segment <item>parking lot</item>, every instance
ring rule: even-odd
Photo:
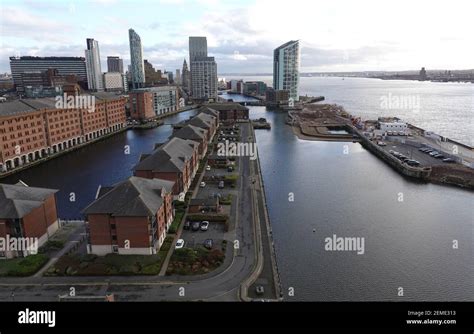
[[[224,237],[224,224],[214,222],[210,222],[209,226],[207,231],[202,231],[200,230],[196,231],[192,231],[192,229],[187,230],[183,230],[181,237],[185,242],[184,247],[191,248],[195,248],[202,245],[206,239],[213,239],[213,248],[218,248],[220,249],[222,241]]]
[[[388,152],[391,150],[398,152],[406,156],[411,159],[416,160],[420,162],[420,167],[427,167],[437,165],[447,165],[447,163],[443,162],[442,159],[437,159],[427,154],[420,151],[415,147],[410,145],[397,142],[398,143],[387,141],[385,142],[388,145],[381,147]]]

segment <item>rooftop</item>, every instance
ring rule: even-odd
[[[22,218],[36,208],[40,207],[46,199],[57,192],[58,190],[53,189],[30,187],[20,181],[19,183],[14,185],[6,184],[0,184],[0,219],[18,219]]]
[[[248,108],[238,103],[234,102],[227,102],[225,103],[209,103],[211,104],[205,106],[209,106],[208,107],[218,111],[238,110],[249,110]]]
[[[0,116],[11,116],[18,115],[24,113],[28,113],[43,109],[56,109],[56,101],[54,97],[47,97],[43,98],[34,98],[20,99],[2,103],[0,103]],[[93,92],[95,93],[81,94],[81,96],[93,96],[100,101],[120,99],[123,95],[112,92]]]
[[[83,210],[83,214],[109,214],[113,216],[133,216],[137,217],[155,215],[163,204],[162,191],[169,193],[172,189],[174,182],[158,179],[146,179],[133,176],[128,179],[118,183],[111,187],[104,188],[104,191],[99,190],[99,197],[92,203]]]
[[[197,127],[189,124],[174,132],[170,138],[175,137],[192,140],[205,140],[206,136],[206,130],[202,129],[203,128]]]

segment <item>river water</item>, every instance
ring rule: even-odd
[[[251,118],[266,117],[272,124],[272,130],[257,130],[257,140],[278,263],[284,291],[294,288],[295,297],[284,296],[286,300],[352,300],[356,301],[381,300],[438,300],[443,301],[474,300],[474,228],[473,194],[463,190],[435,185],[414,183],[403,178],[356,143],[337,143],[306,141],[298,139],[284,122],[286,114],[268,111],[263,107],[250,107]],[[81,216],[80,211],[93,200],[98,186],[113,184],[131,175],[131,169],[142,153],[150,152],[155,143],[165,141],[172,132],[171,126],[166,125],[150,130],[130,130],[17,174],[1,182],[12,183],[20,179],[33,186],[59,188],[58,209],[61,218],[76,218]],[[366,111],[372,117],[379,112],[368,107],[376,100],[377,94],[367,90],[367,85],[386,85],[386,81],[363,79],[362,87],[357,87],[357,79],[317,78],[302,78],[302,89],[313,95],[326,95],[329,101],[343,104],[350,113],[357,114]],[[469,128],[457,129],[458,118],[443,116],[443,110],[451,109],[434,96],[436,108],[430,112],[438,113],[436,117],[421,116],[426,124],[414,123],[466,142],[473,136],[466,133]],[[364,238],[364,254],[347,251],[325,251],[325,239],[334,236]],[[461,105],[468,106],[472,97],[472,86],[449,84],[443,91],[445,96],[456,96]],[[191,116],[196,111],[190,111],[167,118],[165,123],[176,123]],[[453,110],[472,122],[472,109],[464,109],[457,104]],[[335,86],[343,85],[354,79],[351,89],[330,88],[333,81]],[[420,91],[407,89],[407,94]],[[452,248],[456,239],[459,248]]]
[[[319,77],[300,77],[300,95],[319,96],[325,96],[327,103],[336,103],[342,105],[350,113],[366,119],[375,119],[381,116],[395,116],[420,127],[469,145],[474,147],[474,84],[468,83],[443,83],[424,81],[425,82],[402,80],[385,80],[362,78]],[[270,85],[272,84],[272,77],[268,76],[229,77],[225,79],[242,79],[246,81],[257,80],[263,81]],[[391,100],[392,103],[383,103]],[[399,106],[395,103],[399,100]]]

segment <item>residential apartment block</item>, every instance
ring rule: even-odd
[[[173,182],[160,179],[148,179],[133,176],[111,187],[100,187],[97,192],[97,199],[82,211],[87,217],[89,232],[88,252],[97,255],[103,255],[111,253],[148,255],[157,253],[166,237],[166,232],[173,221],[172,192]]]
[[[189,140],[185,140],[180,138],[174,137],[164,144],[155,149],[151,154],[143,154],[140,158],[140,162],[134,166],[133,171],[135,176],[146,178],[158,178],[174,182],[173,191],[173,195],[177,196],[181,193],[185,193],[190,187],[192,179],[197,171],[199,155],[199,143]]]
[[[179,109],[179,95],[177,86],[167,85],[169,86],[164,86],[136,89],[129,93],[130,101],[130,111],[132,119],[141,120],[152,119],[163,116],[170,113],[175,112]]]
[[[58,190],[32,187],[30,187],[21,181],[15,185],[5,184],[0,184],[0,237],[3,238],[34,238],[35,244],[30,243],[28,249],[12,250],[5,249],[0,251],[0,258],[9,258],[26,256],[35,253],[38,247],[42,246],[59,228],[55,195]]]

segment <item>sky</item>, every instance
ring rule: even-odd
[[[103,71],[106,72],[106,56],[121,56],[126,67],[130,61],[127,29],[132,28],[141,36],[145,57],[158,69],[172,71],[182,67],[183,59],[188,57],[188,36],[207,36],[209,55],[216,58],[219,73],[272,73],[272,50],[290,40],[301,40],[301,72],[369,71],[393,71],[426,69],[474,69],[474,50],[472,20],[474,5],[472,0],[429,1],[413,0],[166,0],[0,0],[0,73],[10,72],[9,56],[83,56],[87,38],[98,39]]]

